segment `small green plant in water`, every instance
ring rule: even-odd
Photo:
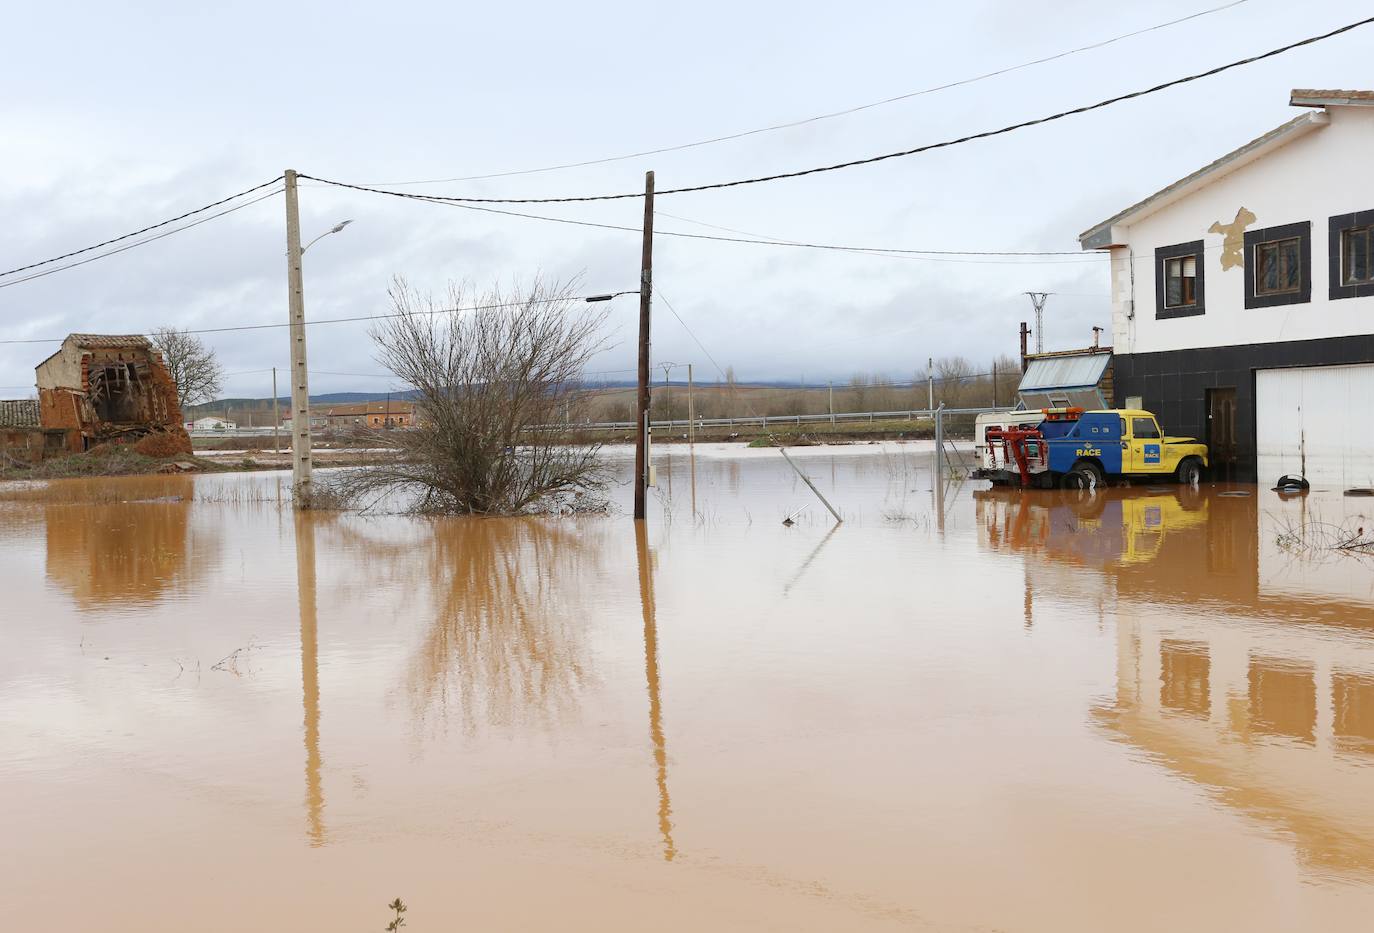
[[[395,916],[385,929],[389,933],[395,933],[403,928],[406,922],[403,914],[407,911],[407,907],[399,897],[387,906],[389,909],[395,912]]]

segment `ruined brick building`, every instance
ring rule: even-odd
[[[150,341],[141,335],[110,335],[70,334],[58,351],[35,367],[41,427],[66,431],[66,449],[76,453],[101,443],[132,443],[150,435],[161,435],[174,447],[189,452],[190,446],[177,397],[177,387]]]
[[[53,452],[63,452],[66,444],[66,432],[42,428],[40,421],[39,403],[36,399],[0,400],[0,470],[15,463],[30,463],[43,458]]]

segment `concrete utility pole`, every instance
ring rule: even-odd
[[[928,358],[928,410],[933,411],[935,407],[933,387],[933,358]]]
[[[828,382],[828,408],[830,423],[833,429],[836,423],[835,418],[833,396],[833,381]]]
[[[1043,310],[1047,297],[1053,293],[1039,292],[1025,292],[1032,299],[1036,322],[1035,326],[1036,354],[1044,353],[1043,330]]]
[[[1028,340],[1030,332],[1026,322],[1020,322],[1020,347],[1021,369],[1023,376],[1027,368],[1028,344]]]
[[[638,382],[638,428],[636,435],[634,520],[643,520],[646,516],[646,500],[650,466],[649,459],[650,427],[650,351],[651,341],[650,318],[651,307],[654,198],[654,173],[648,170],[645,177],[644,211],[640,295]]]
[[[309,501],[312,474],[308,376],[303,291],[302,256],[297,189],[297,173],[289,168],[284,174],[285,189],[289,308],[291,353],[292,447],[293,502],[297,508]]]
[[[274,453],[279,455],[280,451],[280,422],[278,404],[277,370],[274,366],[272,369],[272,393],[273,419]]]
[[[693,368],[691,363],[687,363],[687,369],[688,391],[688,419],[689,425],[688,434],[689,444],[694,444],[695,422],[693,391]]]

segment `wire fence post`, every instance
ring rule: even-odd
[[[936,448],[935,463],[936,483],[942,483],[944,474],[944,443],[943,418],[945,406],[943,401],[935,411],[935,444]]]

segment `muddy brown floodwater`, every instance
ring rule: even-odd
[[[397,895],[409,903],[407,930],[1356,930],[1374,918],[1374,558],[1293,548],[1285,534],[1320,523],[1374,529],[1370,502],[1320,490],[1292,501],[1255,487],[1145,488],[1085,495],[989,491],[972,482],[933,491],[928,447],[892,445],[794,451],[794,458],[847,516],[838,528],[775,451],[672,448],[658,455],[660,485],[646,530],[624,517],[420,521],[395,516],[297,515],[276,505],[282,474],[137,478],[0,488],[0,905],[8,930],[380,931]]]

